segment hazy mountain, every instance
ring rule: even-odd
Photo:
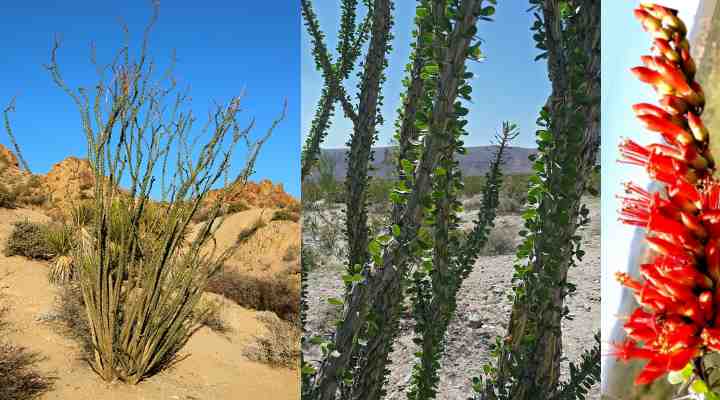
[[[496,146],[477,146],[475,147],[467,147],[467,154],[459,157],[460,165],[463,174],[467,176],[477,176],[484,175],[496,150]],[[531,163],[527,157],[538,152],[536,149],[517,147],[510,147],[506,150],[504,170],[505,174],[522,174],[531,172]],[[372,164],[374,170],[371,175],[386,178],[392,176],[395,168],[391,161],[393,147],[373,147],[374,160]],[[348,149],[342,148],[322,149],[322,155],[334,161],[335,167],[335,178],[342,181],[346,177],[347,166],[345,154]]]

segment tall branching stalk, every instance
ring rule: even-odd
[[[591,378],[586,374],[573,375],[563,386],[559,383],[562,351],[561,321],[569,312],[565,304],[565,297],[576,289],[567,279],[567,273],[583,256],[577,229],[587,222],[588,211],[581,203],[581,196],[585,192],[590,171],[596,166],[599,143],[599,48],[600,42],[599,19],[599,1],[589,0],[566,1],[532,0],[531,4],[537,18],[533,27],[538,46],[544,52],[538,57],[547,59],[552,92],[538,119],[541,128],[537,133],[539,152],[533,167],[535,172],[528,195],[529,211],[525,213],[525,240],[518,250],[514,278],[514,302],[507,336],[498,339],[497,364],[486,377],[475,381],[476,397],[483,399],[551,399],[557,396],[584,398],[582,389],[591,381],[599,379],[599,370],[591,366],[600,362],[599,351],[591,351],[589,357],[584,357],[578,370],[592,372]]]
[[[465,68],[466,60],[478,59],[480,54],[475,25],[479,19],[487,19],[495,11],[493,6],[483,7],[483,1],[418,1],[416,12],[415,48],[397,125],[399,183],[390,197],[393,203],[392,222],[381,235],[369,241],[365,206],[369,164],[377,126],[381,119],[378,110],[392,23],[392,1],[377,0],[367,5],[371,16],[370,43],[360,77],[358,115],[345,111],[355,126],[349,143],[347,187],[347,233],[350,249],[347,274],[343,277],[347,285],[343,314],[332,341],[312,338],[323,349],[324,358],[318,370],[308,364],[304,365],[303,397],[314,399],[335,399],[341,392],[343,398],[364,399],[379,399],[383,397],[388,358],[395,336],[408,273],[411,268],[428,268],[422,257],[433,250],[433,235],[446,236],[457,229],[450,215],[458,205],[456,197],[441,198],[440,189],[451,188],[449,196],[456,196],[459,179],[454,155],[462,149],[459,138],[464,134],[462,117],[468,113],[457,97],[469,99],[471,89],[467,82],[473,76]],[[329,77],[332,69],[317,21],[308,2],[303,2],[303,14],[313,41],[315,59],[329,86],[336,84]],[[450,254],[449,247],[444,244],[435,249],[440,253],[435,262],[447,262]],[[434,229],[423,221],[436,218],[449,230]],[[435,201],[442,201],[444,213],[436,213]],[[313,124],[308,141],[314,137],[317,128]]]
[[[78,108],[87,142],[89,161],[94,173],[93,224],[85,233],[85,241],[74,252],[91,332],[94,352],[90,365],[106,381],[118,380],[135,384],[177,361],[179,352],[198,326],[198,303],[209,278],[216,273],[236,248],[217,249],[212,238],[224,220],[221,214],[222,193],[212,206],[207,221],[192,229],[190,223],[209,191],[221,184],[228,187],[228,173],[236,145],[245,140],[249,148],[246,165],[235,181],[243,184],[251,172],[260,148],[284,114],[272,126],[266,135],[253,143],[249,136],[254,122],[242,129],[238,122],[241,98],[235,96],[227,105],[218,105],[203,127],[204,144],[197,146],[201,136],[193,136],[196,119],[186,107],[188,98],[186,92],[178,92],[172,79],[154,81],[155,65],[147,56],[148,37],[157,17],[158,8],[155,4],[153,17],[145,32],[138,58],[131,56],[129,46],[123,47],[111,64],[98,67],[100,77],[93,93],[85,88],[71,89],[64,80],[57,62],[58,43],[53,47],[51,60],[47,67],[55,83],[68,94]],[[158,174],[161,180],[160,203],[154,203],[150,196],[156,192]],[[118,217],[126,228],[112,233]]]
[[[16,155],[22,166],[27,172],[31,172],[28,164],[25,160],[23,156],[19,145],[13,132],[9,115],[11,112],[15,111],[15,98],[13,98],[6,108],[3,111],[5,129],[10,141],[14,148]]]
[[[495,219],[502,179],[503,155],[511,140],[515,139],[519,133],[515,125],[504,121],[501,132],[496,138],[498,147],[489,167],[482,193],[482,202],[473,229],[467,237],[460,237],[458,225],[459,220],[455,212],[460,205],[456,196],[460,189],[461,174],[453,158],[447,159],[445,168],[448,172],[441,175],[436,191],[439,195],[433,220],[435,237],[432,252],[432,268],[428,271],[421,268],[414,272],[414,297],[416,329],[421,346],[419,359],[414,368],[411,388],[408,393],[408,399],[435,399],[439,382],[440,361],[444,351],[444,343],[445,335],[455,310],[458,293],[464,280],[472,270],[479,254],[486,242]]]

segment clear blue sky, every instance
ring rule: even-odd
[[[627,137],[644,144],[661,142],[660,136],[646,131],[634,116],[631,106],[636,103],[645,102],[657,103],[657,97],[650,87],[638,81],[630,72],[630,68],[641,65],[640,56],[650,53],[651,39],[632,14],[638,1],[603,1],[602,6],[601,68],[602,80],[601,99],[602,153],[602,224],[601,228],[602,300],[602,324],[603,336],[609,332],[615,322],[622,288],[613,278],[613,271],[626,270],[630,251],[629,247],[634,231],[631,227],[621,224],[617,220],[617,211],[620,205],[615,196],[621,192],[623,182],[632,181],[644,186],[650,183],[643,168],[616,163],[619,156],[618,148],[621,138]],[[657,3],[680,9],[680,16],[691,29],[698,0],[658,0]]]
[[[161,1],[160,17],[151,36],[150,53],[159,65],[166,65],[174,48],[177,53],[176,77],[181,85],[191,85],[192,109],[202,122],[214,100],[224,102],[246,89],[241,121],[257,120],[256,136],[263,134],[281,110],[283,99],[288,98],[288,116],[265,146],[258,160],[253,180],[268,178],[275,182],[282,182],[289,193],[299,196],[300,98],[300,26],[299,5],[292,1],[275,2],[271,5],[264,2],[219,0],[208,3],[186,0]],[[133,45],[137,49],[151,12],[150,0],[133,0],[114,2],[77,0],[64,2],[47,1],[5,2],[0,13],[0,46],[3,50],[0,79],[0,104],[4,106],[17,94],[17,111],[12,115],[14,130],[33,172],[47,172],[53,164],[70,155],[84,156],[86,152],[84,137],[80,129],[78,113],[70,98],[54,85],[43,64],[48,62],[54,34],[63,37],[58,59],[67,82],[72,86],[88,85],[93,88],[94,68],[89,60],[89,43],[95,41],[100,61],[109,61],[111,55],[124,43],[120,20],[128,24]],[[245,150],[240,148],[234,160],[235,172],[243,165]],[[0,133],[0,143],[8,145],[4,127]]]
[[[469,135],[466,140],[467,145],[487,145],[503,120],[508,120],[518,123],[522,135],[515,141],[516,146],[535,147],[536,118],[550,91],[545,63],[532,61],[538,52],[529,29],[532,23],[532,15],[526,12],[529,3],[522,1],[499,1],[494,22],[479,22],[478,34],[485,42],[482,49],[487,59],[481,63],[470,62],[471,70],[476,73],[473,85],[473,102],[469,116]],[[395,18],[393,51],[389,60],[388,81],[384,88],[385,102],[383,109],[385,124],[380,129],[379,145],[387,145],[392,137],[397,108],[400,102],[399,95],[402,90],[401,82],[409,55],[413,19],[416,2],[411,1],[397,1],[395,5]],[[302,62],[302,135],[307,135],[323,83],[321,75],[315,69],[307,32],[303,29]],[[340,10],[337,1],[315,0],[314,4],[322,27],[327,35],[328,46],[334,50],[337,40],[337,27],[339,23]],[[332,127],[323,147],[343,147],[351,131],[351,125],[343,116],[338,106]],[[356,82],[354,73],[345,86],[355,94]]]

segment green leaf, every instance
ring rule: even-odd
[[[429,13],[428,9],[424,7],[417,7],[416,12],[416,16],[419,18],[425,18]]]
[[[480,15],[483,16],[488,17],[494,15],[496,10],[494,6],[487,6],[489,7],[485,7],[480,10]]]
[[[374,257],[375,257],[379,256],[382,250],[382,248],[381,243],[377,240],[373,239],[369,244],[368,246],[368,250],[370,254]]]
[[[333,297],[334,298],[331,298],[327,299],[327,302],[332,305],[338,306],[342,306],[344,303],[345,302],[341,299]]]
[[[395,224],[392,227],[392,232],[395,237],[399,237],[401,234],[401,229],[399,225]]]
[[[706,394],[709,393],[709,389],[707,385],[704,381],[700,379],[695,379],[691,384],[688,390],[692,393],[702,394]]]
[[[353,284],[351,283],[359,282],[364,280],[364,277],[360,274],[346,274],[342,276],[343,281],[348,284]]]

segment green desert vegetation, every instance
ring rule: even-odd
[[[307,210],[326,202],[344,202],[344,227],[332,237],[347,240],[346,252],[336,254],[343,266],[343,295],[327,300],[341,310],[331,336],[302,337],[306,346],[317,346],[322,357],[317,363],[303,359],[303,398],[322,400],[347,399],[379,400],[386,396],[391,351],[398,338],[400,314],[409,303],[417,351],[405,396],[410,400],[437,398],[447,330],[457,306],[458,291],[488,242],[498,212],[501,193],[516,202],[507,208],[513,212],[521,211],[525,229],[520,233],[513,278],[508,283],[513,303],[507,330],[489,351],[493,358],[472,381],[471,399],[583,399],[600,378],[600,341],[571,363],[566,379],[560,380],[561,342],[566,296],[574,291],[566,272],[584,256],[577,230],[588,221],[582,196],[591,189],[591,172],[596,169],[599,144],[599,3],[595,1],[529,1],[535,19],[531,35],[548,67],[552,90],[538,117],[538,153],[532,160],[532,174],[525,179],[503,176],[503,153],[518,133],[515,125],[504,121],[496,140],[497,150],[486,176],[468,187],[457,162],[471,116],[467,101],[482,102],[483,97],[474,95],[467,63],[482,56],[477,24],[491,20],[497,2],[477,0],[442,1],[418,0],[409,59],[395,127],[395,179],[383,182],[369,175],[372,147],[376,140],[391,45],[394,2],[387,0],[362,2],[367,12],[361,19],[359,1],[342,0],[336,55],[330,51],[310,0],[300,1],[316,67],[325,81],[302,153],[303,207]],[[330,129],[331,118],[338,104],[352,127],[347,153],[347,175],[340,186],[332,180],[333,169],[321,155],[321,146]],[[468,192],[482,197],[470,233],[459,230],[461,199]],[[357,104],[352,102],[344,83],[364,53],[359,66]],[[373,202],[387,199],[388,207],[376,224],[369,210]],[[307,285],[303,285],[302,321],[307,319]],[[302,274],[306,278],[315,258],[302,259]],[[311,183],[310,176],[317,167],[319,179]]]

